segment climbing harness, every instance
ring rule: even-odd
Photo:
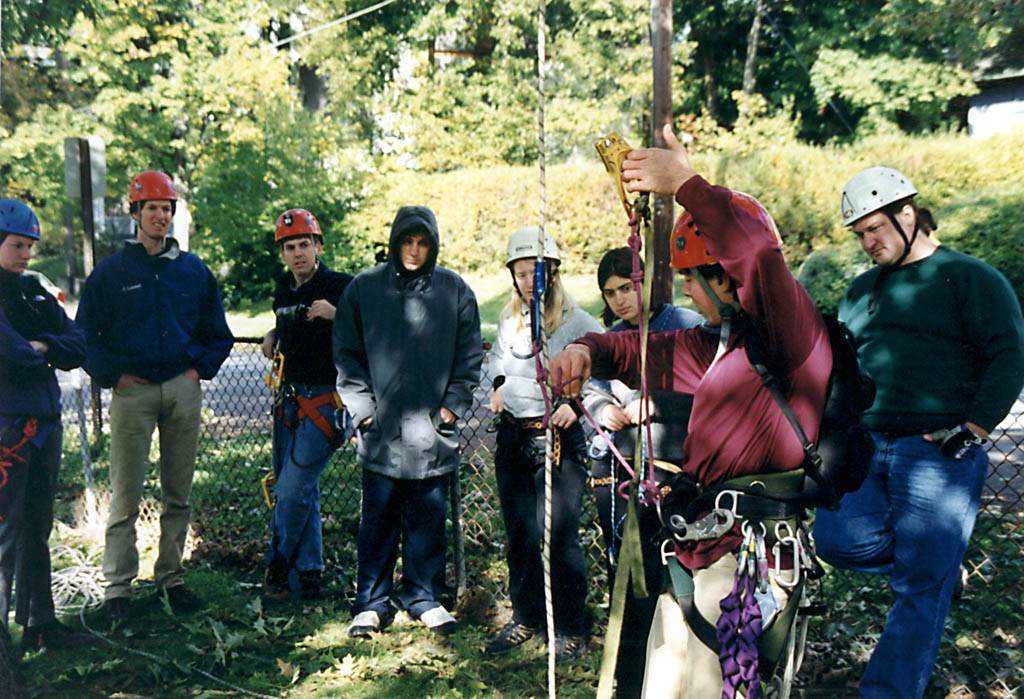
[[[39,428],[37,418],[28,418],[19,426],[18,422],[12,423],[5,427],[0,442],[0,491],[7,486],[9,478],[9,470],[16,464],[27,464],[26,458],[21,452],[31,441],[37,437]],[[0,511],[0,521],[4,520],[4,513]]]
[[[344,429],[339,430],[320,412],[320,408],[331,404],[335,416],[343,414],[344,406],[337,391],[331,391],[312,397],[306,396],[296,389],[294,384],[284,382],[284,364],[285,358],[280,348],[280,339],[275,345],[271,367],[263,381],[273,392],[272,416],[294,432],[304,419],[308,419],[318,428],[332,448],[336,449],[344,439],[345,435]],[[264,499],[269,509],[274,509],[274,502],[270,491],[277,483],[277,475],[273,469],[259,480]],[[287,420],[285,406],[287,401],[297,408],[295,421]],[[313,464],[300,464],[295,457],[295,439],[291,444],[291,458],[302,469]],[[277,464],[277,439],[272,439],[273,460],[273,464]]]
[[[662,559],[668,570],[672,591],[689,628],[702,643],[720,655],[724,686],[723,697],[733,697],[740,686],[747,686],[747,698],[757,697],[762,682],[775,681],[777,697],[788,697],[802,658],[811,606],[806,585],[825,573],[814,555],[813,542],[799,497],[804,477],[802,468],[786,472],[743,476],[711,486],[691,497],[689,504],[679,503],[669,512],[663,510],[667,530],[673,533],[662,543]],[[695,608],[692,573],[683,567],[676,556],[675,542],[715,540],[731,532],[738,522],[743,539],[737,554],[737,567],[732,591],[721,602],[722,615],[714,626]],[[788,593],[788,600],[780,607],[770,587],[771,582]]]

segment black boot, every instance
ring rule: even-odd
[[[265,571],[263,583],[263,598],[269,601],[278,601],[287,599],[290,595],[290,590],[288,582],[288,566],[282,558],[275,557],[268,566]]]

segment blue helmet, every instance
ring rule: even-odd
[[[12,199],[0,199],[0,232],[19,235],[36,240],[40,240],[40,232],[38,219],[30,207],[21,201]]]

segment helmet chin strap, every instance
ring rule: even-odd
[[[738,301],[727,303],[723,301],[711,286],[706,278],[699,268],[695,267],[691,271],[707,296],[715,306],[721,318],[721,322],[718,347],[716,354],[708,370],[716,364],[719,359],[726,351],[731,330],[732,321],[742,311]]]
[[[900,257],[893,263],[884,267],[876,278],[869,297],[867,308],[869,315],[873,315],[877,309],[879,293],[881,288],[887,279],[908,257],[915,242],[920,229],[917,216],[915,216],[915,222],[913,231],[909,239],[894,213],[885,210],[885,213],[904,242],[904,249]]]
[[[913,231],[909,239],[902,226],[898,220],[895,214],[885,210],[887,216],[902,239],[904,243],[904,249],[902,255],[890,266],[898,267],[909,255],[918,235],[919,227],[916,215],[915,218],[915,223]]]

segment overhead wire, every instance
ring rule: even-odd
[[[811,78],[810,71],[784,33],[779,27],[766,8],[762,8],[761,11],[771,25],[773,30],[784,43],[794,57],[809,79]],[[828,103],[831,108],[835,113],[851,135],[855,135],[855,130],[849,123],[833,98],[829,98]]]
[[[272,47],[276,48],[294,41],[301,38],[311,35],[375,11],[393,3],[398,0],[383,0],[383,1],[358,11],[349,14],[321,25],[302,31],[271,44]]]

